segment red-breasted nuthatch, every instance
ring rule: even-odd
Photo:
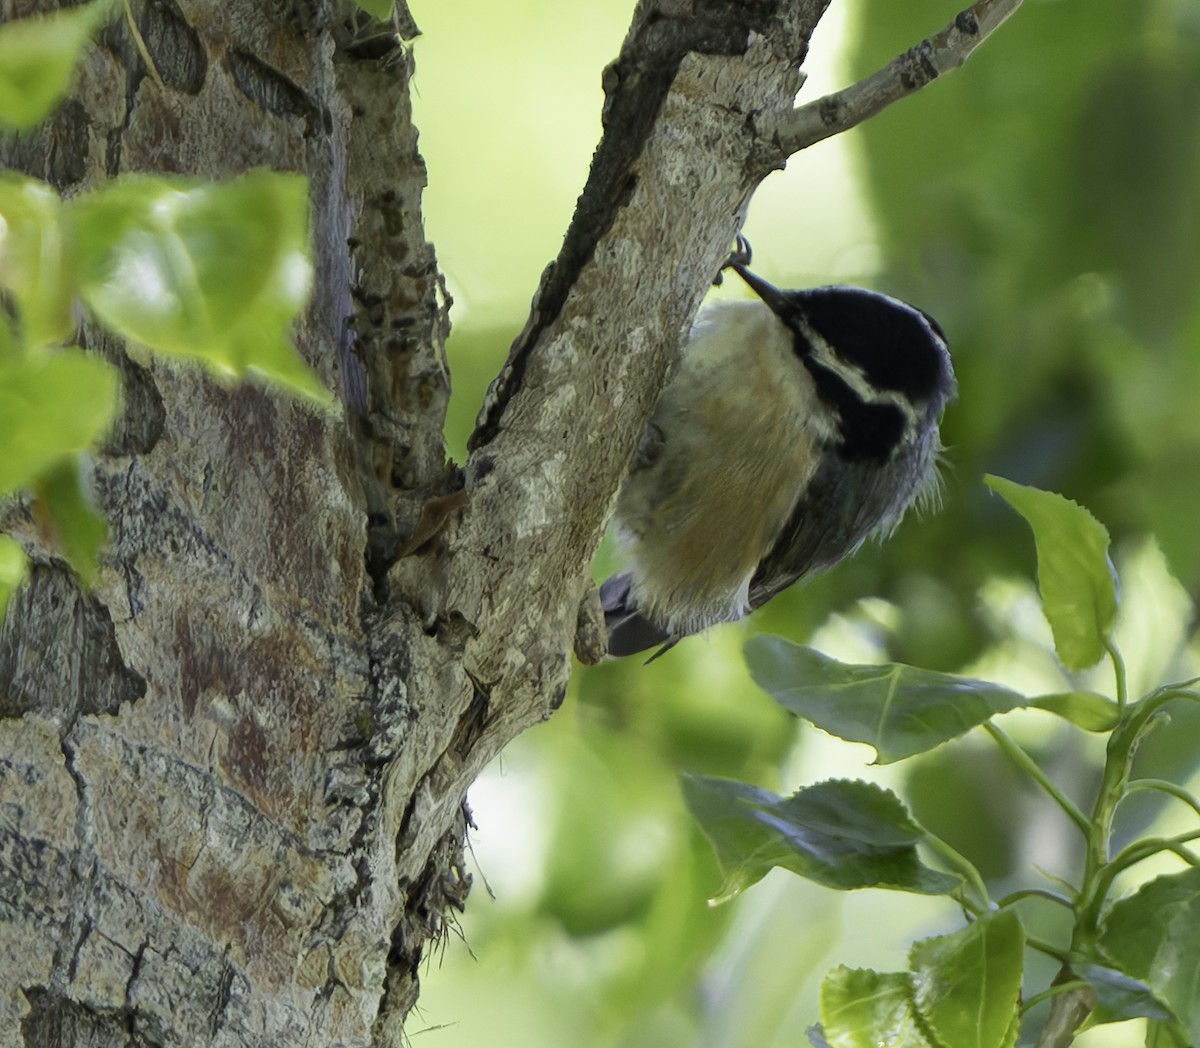
[[[611,655],[630,655],[745,616],[803,577],[826,569],[855,552],[869,535],[889,536],[913,502],[936,498],[940,417],[957,390],[945,334],[929,315],[891,297],[846,285],[783,292],[747,270],[748,251],[743,244],[729,263],[761,301],[720,302],[702,310],[646,430],[618,499],[615,517],[631,566],[601,586]]]

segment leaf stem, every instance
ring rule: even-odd
[[[983,725],[1002,750],[1017,767],[1031,777],[1055,802],[1060,808],[1076,825],[1085,836],[1089,836],[1092,827],[1090,821],[1083,813],[1057,786],[1045,773],[1037,763],[1009,736],[990,721]]]
[[[1126,709],[1121,722],[1111,733],[1106,750],[1105,764],[1087,832],[1087,849],[1072,944],[1072,952],[1088,954],[1098,932],[1101,912],[1108,890],[1119,869],[1113,869],[1109,863],[1109,848],[1115,811],[1125,794],[1135,752],[1141,740],[1158,715],[1162,706],[1180,693],[1177,687],[1169,686],[1157,690]]]
[[[1116,698],[1119,712],[1123,714],[1126,709],[1128,701],[1128,680],[1125,662],[1119,649],[1110,637],[1105,637],[1105,646],[1113,666],[1115,681]]]
[[[1181,846],[1200,837],[1200,829],[1168,838],[1158,838],[1136,842],[1128,846],[1116,855],[1098,874],[1099,887],[1105,896],[1116,877],[1122,872],[1143,861],[1165,851],[1170,851],[1191,865],[1196,865],[1195,857]]]
[[[1139,704],[1140,707],[1151,706],[1155,709],[1176,698],[1181,698],[1193,701],[1200,701],[1200,693],[1193,686],[1200,682],[1200,678],[1192,678],[1185,681],[1164,685],[1147,694]]]
[[[1033,869],[1040,875],[1048,880],[1061,886],[1066,892],[1068,897],[1072,899],[1077,899],[1080,893],[1078,888],[1069,881],[1033,863]]]
[[[1034,936],[1026,935],[1026,944],[1029,948],[1034,949],[1058,961],[1064,965],[1069,964],[1070,959],[1068,951],[1053,944],[1046,940]]]
[[[1200,815],[1200,802],[1186,789],[1174,783],[1165,780],[1150,778],[1144,778],[1132,781],[1126,787],[1125,795],[1128,796],[1136,792],[1161,792],[1176,798],[1189,806],[1196,814]]]
[[[1052,985],[1045,990],[1030,997],[1022,1004],[1020,1009],[1023,1014],[1043,1001],[1047,1000],[1073,990],[1088,989],[1088,984],[1081,980],[1072,980]]]
[[[963,855],[942,839],[926,830],[924,834],[924,842],[944,859],[953,868],[962,874],[977,895],[983,912],[994,910],[996,905],[991,901],[984,881],[977,868]]]
[[[1068,909],[1073,909],[1074,904],[1072,899],[1060,893],[1043,888],[1030,887],[1016,890],[999,901],[998,908],[1004,908],[1027,898],[1041,898],[1055,903]]]

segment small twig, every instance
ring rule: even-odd
[[[795,109],[767,133],[773,133],[786,156],[859,124],[894,102],[915,92],[939,77],[961,66],[974,50],[1020,6],[1022,0],[977,0],[937,34],[923,41],[870,76],[851,86]]]

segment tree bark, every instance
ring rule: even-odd
[[[94,489],[112,530],[97,583],[86,592],[41,537],[25,503],[0,512],[4,528],[23,539],[34,566],[0,633],[0,1044],[35,1045],[399,1046],[425,942],[442,934],[446,909],[462,906],[470,883],[462,860],[466,788],[487,760],[562,701],[581,606],[590,608],[588,570],[617,488],[692,315],[730,245],[753,187],[785,154],[758,126],[791,110],[807,41],[826,0],[642,0],[620,57],[605,73],[605,135],[562,253],[543,278],[529,322],[492,391],[464,471],[445,461],[441,431],[448,390],[446,304],[419,211],[425,176],[409,108],[410,51],[397,37],[333,0],[135,0],[132,10],[155,71],[147,70],[127,24],[116,20],[87,51],[69,98],[40,130],[0,141],[2,160],[71,194],[128,171],[171,171],[219,180],[260,165],[309,175],[317,291],[297,335],[301,350],[339,397],[340,411],[323,411],[254,385],[227,388],[195,369],[125,349],[88,324],[83,343],[118,364],[124,377],[124,414],[94,461]],[[0,0],[4,20],[55,5],[31,0]]]

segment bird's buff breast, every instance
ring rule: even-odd
[[[663,434],[663,452],[654,464],[631,477],[618,509],[633,567],[637,603],[674,632],[689,632],[746,615],[750,580],[814,472],[828,421],[818,414],[814,384],[793,351],[791,337],[766,308],[757,303],[725,303],[699,321],[688,350],[665,393],[653,420]],[[729,324],[743,336],[734,340]]]

